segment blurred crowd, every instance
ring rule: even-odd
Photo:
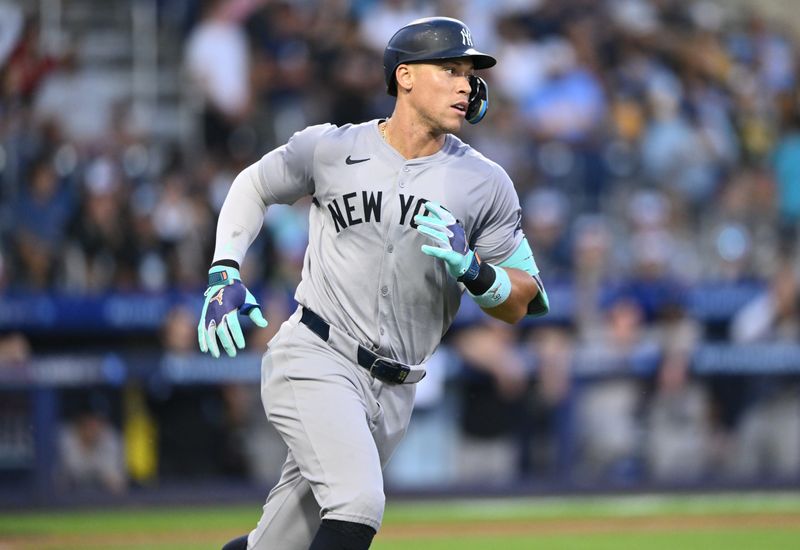
[[[461,138],[504,167],[515,182],[523,208],[525,228],[545,283],[568,282],[576,305],[569,321],[517,328],[486,322],[454,329],[442,351],[463,369],[459,427],[476,451],[457,454],[465,472],[495,464],[498,473],[548,475],[567,462],[584,478],[636,479],[644,470],[655,480],[695,479],[722,472],[743,478],[761,475],[800,477],[800,396],[792,377],[724,376],[698,378],[691,373],[691,355],[701,341],[797,343],[800,332],[797,232],[800,219],[800,115],[797,44],[791,29],[749,10],[710,0],[445,0],[161,0],[156,2],[161,33],[180,49],[177,70],[196,107],[191,134],[170,141],[137,124],[129,98],[119,100],[108,83],[95,83],[76,46],[46,49],[41,15],[17,3],[0,0],[0,291],[87,293],[129,290],[202,289],[213,249],[215,220],[230,183],[237,172],[308,124],[358,122],[390,115],[393,103],[383,84],[382,51],[393,31],[411,20],[433,14],[459,17],[470,26],[477,46],[500,60],[486,75],[491,97],[490,113],[478,126],[465,128]],[[289,312],[282,294],[296,285],[306,243],[306,201],[271,209],[245,266],[245,279],[264,282],[275,328]],[[687,313],[686,289],[699,282],[763,281],[766,290],[728,322],[710,327]],[[412,424],[410,441],[443,442],[423,434],[450,404],[433,397]],[[576,384],[570,371],[587,358],[602,366]],[[557,440],[572,425],[574,445]]]

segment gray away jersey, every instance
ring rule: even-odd
[[[381,138],[377,119],[363,124],[338,127],[328,124],[309,127],[295,134],[287,143],[265,155],[258,163],[247,200],[261,200],[260,210],[232,200],[242,208],[222,210],[218,227],[215,260],[223,258],[243,259],[243,250],[234,252],[226,238],[241,233],[241,216],[259,216],[256,227],[260,227],[264,207],[274,203],[290,204],[306,194],[314,197],[309,216],[309,242],[295,299],[380,354],[410,364],[419,364],[431,355],[451,323],[459,306],[463,287],[448,275],[444,262],[421,253],[420,246],[431,242],[415,230],[414,214],[425,213],[424,202],[431,200],[442,204],[464,225],[468,241],[483,260],[497,264],[510,257],[522,240],[520,204],[512,182],[503,169],[454,136],[448,134],[443,148],[431,156],[407,160]],[[250,234],[244,248],[256,237]]]

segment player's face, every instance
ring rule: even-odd
[[[441,133],[454,132],[460,129],[465,118],[470,91],[469,76],[473,74],[473,63],[470,57],[411,65],[414,78],[412,93],[413,101],[417,111],[423,120],[434,132]]]

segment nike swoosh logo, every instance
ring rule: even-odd
[[[369,157],[362,159],[352,159],[350,155],[348,155],[348,156],[345,160],[345,161],[347,165],[351,165],[363,162],[370,160],[370,158]]]

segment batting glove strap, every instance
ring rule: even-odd
[[[473,261],[466,273],[457,280],[463,283],[469,292],[474,295],[479,295],[483,294],[491,288],[497,278],[497,274],[494,268],[491,264],[485,262],[481,262],[477,254],[473,254]]]
[[[491,308],[499,306],[507,300],[510,295],[512,287],[510,279],[507,273],[504,269],[493,266],[487,263],[481,263],[481,271],[487,269],[492,271],[494,279],[488,289],[481,293],[477,294],[471,291],[468,285],[466,285],[469,294],[478,305],[483,308]]]
[[[471,260],[464,274],[457,278],[458,281],[464,283],[465,285],[476,280],[480,274],[481,264],[480,260],[477,254],[473,252],[471,255]]]
[[[240,274],[238,269],[232,267],[220,266],[216,266],[211,268],[208,275],[208,284],[209,288],[216,285],[227,285],[231,284],[236,280],[241,280]]]

